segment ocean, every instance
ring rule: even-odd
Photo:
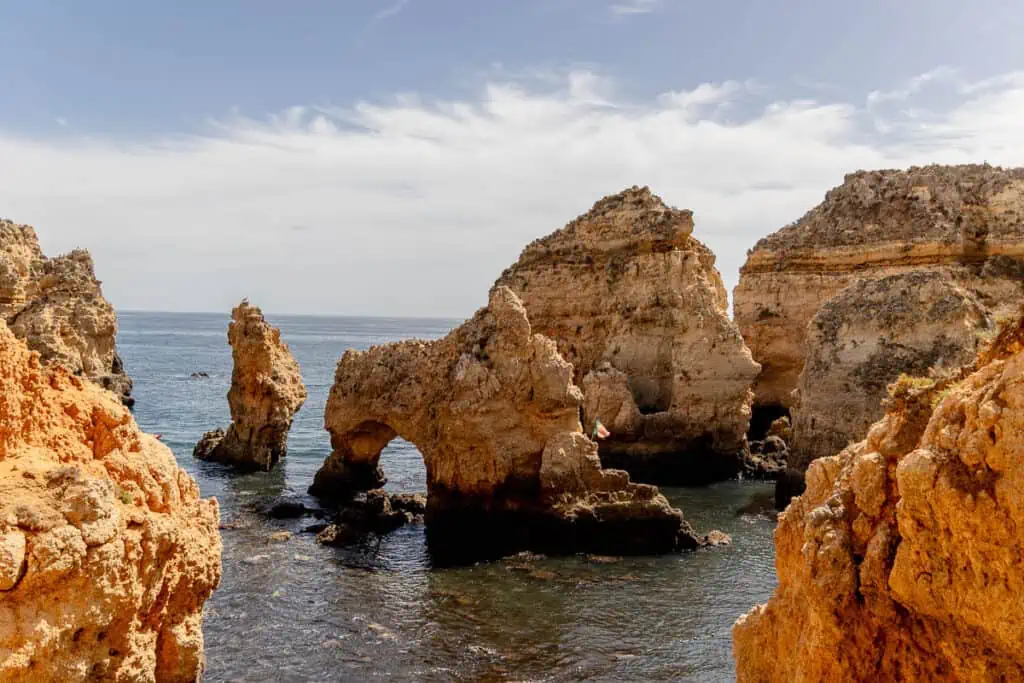
[[[307,499],[305,491],[330,448],[322,417],[337,361],[345,350],[410,338],[437,339],[462,320],[292,316],[266,316],[282,333],[299,363],[310,396],[293,423],[286,459],[271,473],[237,474],[222,466],[195,460],[190,453],[203,432],[229,424],[226,394],[230,384],[231,355],[226,338],[228,315],[121,312],[118,342],[126,369],[135,381],[135,418],[145,431],[160,433],[180,463],[198,482],[203,495],[218,497],[224,530],[223,580],[206,607],[204,628],[207,663],[205,681],[704,681],[734,681],[730,628],[737,617],[768,598],[775,586],[772,515],[737,514],[752,499],[771,495],[770,483],[733,481],[695,489],[661,489],[701,534],[714,527],[732,535],[733,545],[689,554],[596,561],[582,556],[538,559],[525,569],[518,563],[499,561],[458,568],[432,569],[422,525],[412,525],[346,549],[322,547],[301,529],[315,520],[269,520],[256,509],[279,495]],[[421,457],[412,445],[396,438],[381,456],[390,491],[425,492],[425,473]],[[286,542],[272,542],[268,536],[283,529],[295,534]]]

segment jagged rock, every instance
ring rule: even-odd
[[[17,338],[25,340],[31,349],[39,352],[43,363],[58,362],[77,375],[83,376],[114,393],[129,407],[135,402],[131,397],[132,381],[125,373],[116,345],[117,321],[113,306],[102,296],[101,283],[95,278],[93,261],[88,251],[81,249],[53,258],[43,256],[34,228],[0,218],[0,316]]]
[[[522,300],[535,331],[556,341],[560,355],[575,366],[575,382],[585,390],[584,425],[588,435],[598,418],[612,434],[599,445],[603,464],[628,470],[635,478],[662,483],[700,483],[734,476],[740,467],[750,417],[751,385],[760,370],[728,315],[726,294],[711,251],[694,237],[692,212],[670,208],[647,188],[635,187],[598,201],[591,210],[554,233],[527,246],[517,262],[502,274],[495,286],[509,286]]]
[[[995,328],[979,298],[955,281],[948,273],[918,271],[857,281],[824,304],[811,321],[806,334],[806,358],[799,382],[799,403],[792,408],[794,436],[790,466],[803,471],[814,458],[834,454],[863,435],[870,425],[882,417],[887,386],[902,374],[925,375],[931,370],[956,369],[973,359],[985,334]]]
[[[177,466],[172,452],[155,438],[139,431],[129,411],[112,395],[55,364],[48,367],[0,322],[0,681],[52,681],[93,680],[189,682],[199,680],[203,667],[202,606],[219,582],[221,546],[216,499],[200,500],[197,484]]]
[[[732,634],[739,682],[827,681],[971,681],[1024,680],[1024,624],[1019,607],[1024,585],[1024,504],[1022,498],[1024,475],[1024,328],[1018,323],[1008,326],[975,363],[948,376],[893,384],[885,416],[868,430],[866,439],[850,446],[837,455],[814,460],[807,473],[807,489],[781,516],[775,539],[779,585],[771,599],[738,620]]]
[[[596,445],[582,434],[579,416],[582,394],[572,381],[573,367],[560,357],[553,341],[533,332],[521,302],[508,288],[498,287],[491,291],[489,305],[444,338],[433,342],[409,341],[374,347],[367,351],[347,350],[340,361],[325,412],[325,426],[331,434],[332,453],[317,474],[310,492],[322,497],[349,498],[356,492],[378,488],[384,479],[379,467],[380,452],[397,435],[417,446],[425,461],[428,491],[426,514],[428,539],[434,556],[500,556],[510,549],[547,549],[568,554],[580,550],[645,553],[696,547],[699,541],[682,516],[654,487],[631,483],[626,472],[601,469]]]
[[[406,493],[404,494],[390,494],[390,504],[394,509],[409,512],[415,515],[421,515],[426,513],[426,496],[418,493],[414,494]]]
[[[772,421],[769,426],[767,436],[772,437],[777,437],[783,441],[787,446],[792,443],[793,437],[793,432],[790,417],[782,416]]]
[[[1024,277],[1024,169],[1004,169],[987,165],[913,167],[907,170],[860,171],[846,176],[842,185],[828,192],[823,202],[794,223],[759,241],[749,253],[733,296],[735,319],[762,372],[754,385],[757,406],[792,406],[805,358],[805,338],[809,322],[828,300],[856,281],[918,270],[933,270],[947,273],[976,293],[988,310],[1012,309],[1021,296]]]
[[[243,300],[233,311],[228,333],[233,359],[232,383],[228,395],[232,421],[226,432],[220,429],[205,433],[193,452],[195,457],[233,465],[238,468],[269,471],[287,453],[287,436],[296,412],[301,408],[307,396],[298,365],[286,344],[280,339],[280,330],[266,322],[260,309]]]

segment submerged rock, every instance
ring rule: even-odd
[[[732,634],[739,683],[780,681],[969,681],[1024,680],[1024,623],[1018,610],[1024,585],[1022,482],[1024,478],[1024,327],[1015,322],[970,366],[944,377],[894,384],[884,417],[871,427],[866,438],[834,456],[814,460],[807,471],[807,489],[781,516],[775,539],[779,584],[772,598],[737,621]]]
[[[39,352],[43,363],[58,362],[76,375],[83,376],[117,395],[124,405],[132,406],[132,381],[125,372],[116,347],[117,319],[113,306],[102,296],[101,283],[96,279],[92,257],[82,248],[54,258],[43,256],[34,228],[0,219],[0,317],[17,338],[25,340],[30,349]]]
[[[220,429],[205,433],[192,454],[197,458],[225,463],[243,469],[270,471],[287,452],[287,438],[295,413],[301,408],[307,396],[298,365],[287,346],[280,338],[280,331],[266,322],[260,309],[243,300],[233,311],[228,333],[233,359],[232,383],[228,395],[232,421],[226,432]]]
[[[203,605],[221,579],[221,542],[218,530],[218,506],[215,499],[200,500],[197,483],[177,466],[172,452],[155,438],[139,431],[130,413],[116,397],[57,366],[41,367],[39,354],[30,352],[0,321],[0,567],[0,681],[51,681],[92,680],[192,682],[200,678],[203,668]]]
[[[734,323],[729,319],[726,294],[711,251],[692,236],[693,212],[671,208],[647,188],[634,187],[598,201],[591,210],[554,233],[527,246],[517,262],[502,274],[495,286],[508,286],[522,300],[534,330],[555,341],[561,356],[574,365],[574,382],[584,390],[584,430],[591,435],[597,419],[612,433],[600,443],[600,458],[606,466],[624,469],[637,479],[654,483],[698,484],[733,477],[740,471],[750,417],[751,385],[759,370]]]
[[[311,494],[342,500],[384,483],[378,460],[385,445],[398,435],[416,446],[425,459],[428,490],[426,509],[428,541],[435,557],[500,556],[514,550],[529,549],[568,553],[590,550],[612,554],[665,552],[698,546],[698,539],[681,515],[654,487],[631,483],[626,472],[601,469],[596,444],[583,435],[579,418],[582,395],[572,380],[572,366],[560,357],[553,341],[532,332],[524,307],[510,290],[500,286],[491,292],[489,305],[444,338],[433,342],[408,341],[346,352],[339,363],[324,416],[334,450],[316,476]]]

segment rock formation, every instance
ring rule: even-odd
[[[509,287],[522,299],[536,331],[556,341],[561,355],[575,366],[575,381],[585,391],[584,422],[589,434],[598,418],[612,435],[600,444],[601,462],[630,471],[636,478],[667,483],[697,483],[734,476],[740,467],[750,416],[750,387],[759,370],[727,312],[727,297],[711,251],[693,237],[693,213],[668,207],[647,189],[635,187],[597,202],[591,210],[558,231],[525,247],[518,262],[504,272],[496,284]]]
[[[893,385],[885,416],[870,429],[865,440],[809,465],[806,492],[781,515],[775,538],[779,584],[771,600],[738,620],[733,631],[738,680],[762,683],[776,681],[971,681],[1024,680],[1024,622],[1019,607],[1024,588],[1024,497],[1024,326],[1013,324],[971,366],[940,378],[903,379]]]
[[[95,277],[92,259],[87,250],[77,249],[66,255],[50,258],[43,256],[34,228],[0,219],[0,316],[18,338],[25,340],[31,349],[39,352],[44,363],[59,362],[76,375],[84,376],[116,394],[129,407],[135,402],[131,397],[132,381],[126,374],[116,348],[117,319],[113,307],[102,295],[100,283]]]
[[[232,421],[226,432],[220,429],[205,433],[193,451],[196,458],[230,464],[241,469],[269,471],[286,454],[288,433],[296,413],[306,400],[307,393],[301,377],[299,366],[285,343],[280,339],[280,330],[266,322],[260,309],[243,300],[233,311],[227,338],[232,349],[233,364],[232,381],[228,396]]]
[[[30,351],[0,321],[0,682],[93,680],[190,682],[198,680],[203,668],[202,608],[219,581],[221,543],[218,531],[218,507],[215,499],[200,500],[197,484],[177,466],[171,451],[156,439],[139,431],[130,413],[113,396],[56,365],[41,367],[39,354]]]
[[[459,554],[492,555],[525,548],[567,553],[583,550],[616,554],[664,552],[697,546],[698,540],[680,513],[652,486],[631,483],[626,472],[601,469],[596,444],[583,435],[580,422],[581,392],[573,382],[573,366],[560,357],[553,341],[533,332],[522,303],[508,288],[498,286],[491,291],[489,305],[444,338],[433,342],[409,341],[374,347],[367,351],[347,350],[339,363],[324,415],[333,450],[316,477],[310,492],[322,497],[345,498],[381,486],[385,480],[378,461],[382,449],[397,435],[417,446],[424,459],[428,490],[426,517],[428,537],[434,557]]]
[[[932,166],[906,170],[862,171],[847,175],[843,184],[827,193],[825,200],[798,221],[759,241],[749,253],[733,296],[735,320],[762,371],[755,384],[755,406],[792,406],[806,352],[805,338],[809,323],[825,303],[853,282],[868,277],[876,278],[916,270],[939,270],[951,275],[989,310],[1012,305],[1020,298],[1024,273],[1024,169],[1003,169],[986,165]]]
[[[986,334],[995,328],[979,298],[955,281],[950,274],[934,271],[914,271],[875,279],[870,277],[855,282],[826,303],[813,318],[806,332],[807,355],[799,380],[798,403],[793,409],[794,437],[790,466],[804,471],[811,459],[833,454],[862,437],[870,425],[882,417],[887,386],[902,374],[927,375],[930,370],[956,369],[973,359]]]

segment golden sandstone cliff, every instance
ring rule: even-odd
[[[554,233],[525,247],[518,262],[505,271],[495,284],[509,287],[522,300],[535,330],[556,342],[560,354],[575,367],[575,382],[585,391],[584,422],[589,434],[598,418],[612,433],[600,446],[602,463],[628,470],[638,478],[662,482],[699,483],[736,475],[745,452],[752,396],[749,388],[760,370],[728,315],[726,294],[711,251],[692,236],[693,213],[668,207],[647,188],[634,187],[598,201],[591,210]]]
[[[322,497],[345,498],[380,486],[385,480],[378,461],[382,450],[397,435],[414,444],[425,458],[428,492],[426,519],[432,554],[442,556],[467,550],[477,555],[525,549],[561,552],[653,553],[695,547],[700,543],[681,514],[652,486],[631,483],[626,472],[601,469],[596,445],[583,434],[580,421],[581,392],[573,382],[573,366],[560,356],[553,341],[532,331],[524,306],[510,289],[498,286],[491,291],[489,305],[440,341],[409,341],[373,347],[367,351],[348,350],[339,362],[324,416],[333,451],[316,476],[311,492]]]
[[[226,432],[219,429],[205,434],[194,450],[194,457],[229,464],[244,469],[269,471],[287,453],[287,437],[295,415],[308,397],[302,379],[299,366],[287,345],[281,339],[280,330],[266,322],[260,309],[243,300],[233,311],[227,338],[232,349],[233,365],[232,382],[227,396],[232,420]]]
[[[997,681],[1024,680],[1024,619],[1019,608],[1024,585],[1024,397],[1024,326],[1015,322],[970,366],[941,378],[902,379],[893,385],[885,416],[869,430],[867,438],[834,456],[813,461],[807,473],[807,491],[781,515],[775,538],[779,584],[771,600],[740,619],[733,628],[738,681]]]
[[[139,431],[130,413],[114,397],[56,365],[47,367],[0,322],[0,682],[103,680],[101,681],[196,681],[203,669],[202,605],[219,582],[221,567],[217,501],[200,499],[196,483],[177,466],[170,450],[155,438]]]
[[[131,406],[134,401],[131,397],[132,381],[125,373],[116,348],[117,319],[113,307],[103,296],[89,252],[80,249],[54,259],[43,256],[34,228],[0,219],[0,316],[17,337],[26,341],[31,349],[38,351],[45,363],[58,362],[77,375],[84,376],[118,395],[125,404]]]
[[[922,372],[931,366],[955,366],[970,357],[995,320],[1014,308],[1024,292],[1024,169],[1003,169],[986,165],[915,167],[905,171],[862,171],[851,174],[800,220],[759,241],[749,255],[734,293],[735,318],[762,371],[755,384],[755,410],[777,407],[792,408],[794,438],[790,461],[799,471],[814,457],[829,454],[860,437],[865,426],[882,415],[877,399],[900,372]]]

